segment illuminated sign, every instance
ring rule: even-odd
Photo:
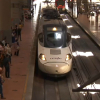
[[[62,31],[62,28],[60,27],[47,27],[47,31]]]

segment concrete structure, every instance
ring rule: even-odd
[[[11,0],[11,13],[12,25],[18,24],[22,15],[22,11],[23,13],[22,8],[23,2],[20,0]]]
[[[5,36],[8,43],[9,42],[11,45],[11,27],[14,27],[14,25],[19,24],[20,19],[22,19],[23,12],[23,8],[27,8],[31,9],[31,1],[33,0],[0,0],[0,42]]]
[[[0,0],[0,40],[2,40],[5,36],[7,38],[7,42],[11,43],[11,0]]]

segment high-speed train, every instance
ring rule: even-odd
[[[67,27],[66,26],[62,20],[54,19],[50,19],[52,20],[42,20],[41,25],[40,29],[41,28],[42,29],[40,33],[38,35],[38,66],[41,71],[48,74],[55,75],[63,75],[69,72],[70,72],[72,65],[72,44],[71,35],[68,31]]]

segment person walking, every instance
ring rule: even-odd
[[[3,91],[3,86],[4,80],[2,74],[2,68],[0,66],[0,89],[1,99],[5,99],[7,98],[4,98]]]

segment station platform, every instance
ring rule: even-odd
[[[78,18],[76,19],[74,19],[79,25],[90,37],[99,47],[100,45],[100,14],[97,19],[96,16],[92,16],[88,17],[87,16],[86,14],[79,14]]]
[[[34,34],[35,21],[33,24],[32,20],[28,20],[24,22],[26,23],[25,24],[22,30],[22,41],[20,41],[20,49],[19,56],[15,56],[13,53],[12,58],[12,65],[10,69],[10,76],[11,78],[9,79],[5,78],[5,83],[4,81],[3,88],[3,92],[4,96],[6,99],[7,100],[22,100],[23,95],[25,87],[25,84],[28,70],[27,72],[27,69],[30,58],[30,52],[32,44],[32,40],[34,36],[35,32]],[[5,73],[3,69],[3,76],[5,77]]]

